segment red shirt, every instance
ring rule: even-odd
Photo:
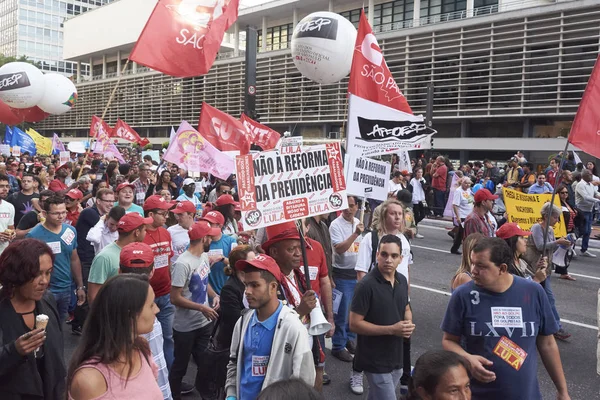
[[[78,206],[76,209],[75,207],[75,211],[71,211],[67,210],[67,214],[66,218],[65,223],[75,227],[77,223],[77,221],[80,215],[80,211]]]
[[[324,250],[320,243],[307,237],[306,239],[307,243],[310,247],[307,247],[307,258],[311,281],[311,287],[317,294],[319,296],[321,295],[320,288],[320,279],[328,276],[328,270]]]
[[[171,239],[170,233],[164,227],[160,227],[155,230],[147,229],[145,238],[143,242],[147,244],[152,248],[154,255],[154,274],[150,281],[150,283],[157,297],[163,296],[170,293],[171,289],[170,260],[173,255]]]
[[[60,179],[54,179],[54,180],[50,182],[48,189],[52,191],[57,192],[68,189],[67,185],[59,180]]]
[[[447,167],[444,165],[440,165],[432,174],[432,187],[438,190],[442,191],[446,191],[447,189],[446,185],[447,173]],[[439,175],[437,176],[433,176],[435,174]]]

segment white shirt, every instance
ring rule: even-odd
[[[581,180],[577,185],[575,189],[575,198],[577,207],[584,212],[591,212],[595,204],[597,204],[600,200],[595,197],[599,194],[595,191],[595,187],[590,183]]]
[[[178,257],[186,251],[189,246],[190,242],[188,231],[178,224],[172,226],[167,229],[171,236],[173,255],[171,259],[171,263],[173,264],[177,261]]]
[[[118,231],[111,232],[106,225],[105,221],[102,217],[93,228],[89,229],[86,239],[93,245],[96,254],[98,254],[104,247],[118,239]]]
[[[397,191],[404,189],[403,188],[400,183],[396,183],[392,180],[390,180],[388,186],[388,193],[392,193],[393,191],[394,195]]]
[[[7,230],[9,226],[14,226],[14,222],[15,210],[14,206],[6,200],[0,200],[0,232],[3,232]],[[0,242],[0,254],[9,246],[9,242]]]
[[[332,245],[335,246],[347,240],[355,230],[357,225],[361,222],[355,217],[352,223],[344,219],[343,216],[339,216],[330,225],[329,229]],[[345,269],[354,269],[357,260],[359,248],[361,241],[361,237],[360,235],[345,253],[339,254],[333,249],[334,258],[333,263],[334,268]]]
[[[464,190],[460,187],[455,189],[452,204],[458,207],[459,217],[461,219],[465,218],[473,211],[474,203],[474,198],[471,189]]]
[[[368,272],[371,266],[372,248],[372,244],[371,231],[363,237],[359,250],[355,270],[357,271]],[[402,254],[403,259],[397,268],[397,272],[401,273],[409,282],[409,264],[412,264],[412,257],[410,251],[410,245],[407,239],[401,232],[396,235],[401,239],[402,247]]]
[[[425,194],[422,186],[422,182],[416,179],[417,178],[412,178],[410,182],[413,188],[412,201],[413,204],[417,204],[420,202],[425,201]]]

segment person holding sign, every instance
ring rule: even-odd
[[[458,287],[451,296],[441,327],[443,334],[442,344],[444,349],[454,352],[464,357],[470,365],[472,398],[490,400],[542,400],[538,379],[537,361],[539,352],[544,365],[558,392],[557,400],[570,400],[557,344],[553,336],[559,329],[544,291],[537,283],[512,275],[509,271],[511,256],[510,248],[502,238],[484,238],[472,249],[472,281]],[[461,346],[461,336],[465,342],[465,347]],[[524,297],[531,300],[523,302]]]

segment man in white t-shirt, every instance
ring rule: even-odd
[[[186,201],[182,201],[177,204],[177,206],[171,210],[179,224],[168,227],[168,232],[171,234],[173,255],[171,258],[171,264],[173,264],[177,261],[178,257],[186,251],[189,246],[190,241],[188,232],[194,221],[194,216],[196,213],[196,208],[193,203]]]
[[[8,196],[10,187],[9,177],[6,175],[0,175],[0,252],[1,254],[4,250],[15,237],[16,234],[14,226],[15,210],[14,206],[6,200]]]
[[[404,178],[403,177],[401,172],[399,171],[395,171],[393,175],[393,178],[389,181],[388,188],[388,197],[395,197],[398,191],[403,189],[403,188],[401,184]]]
[[[356,334],[349,331],[349,311],[355,287],[357,282],[355,269],[361,237],[364,226],[355,216],[359,206],[358,198],[354,196],[348,196],[348,209],[344,210],[341,215],[332,222],[329,229],[334,252],[333,265],[333,279],[335,283],[335,288],[341,298],[338,312],[334,314],[335,332],[332,338],[332,355],[345,362],[352,362],[356,347]]]
[[[464,225],[463,223],[466,217],[473,211],[474,201],[473,193],[471,189],[472,182],[469,177],[464,177],[459,182],[459,187],[454,192],[452,204],[452,208],[455,220],[455,224],[457,224],[458,232],[455,232],[453,245],[451,249],[451,254],[460,254],[459,249],[461,245],[464,232]]]

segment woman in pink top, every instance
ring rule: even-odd
[[[75,400],[110,399],[133,399],[162,400],[163,396],[156,379],[157,371],[147,341],[139,335],[152,332],[155,315],[159,311],[154,302],[155,295],[146,275],[122,274],[108,280],[99,291],[86,320],[80,344],[72,358],[68,374],[67,384],[70,399]]]

